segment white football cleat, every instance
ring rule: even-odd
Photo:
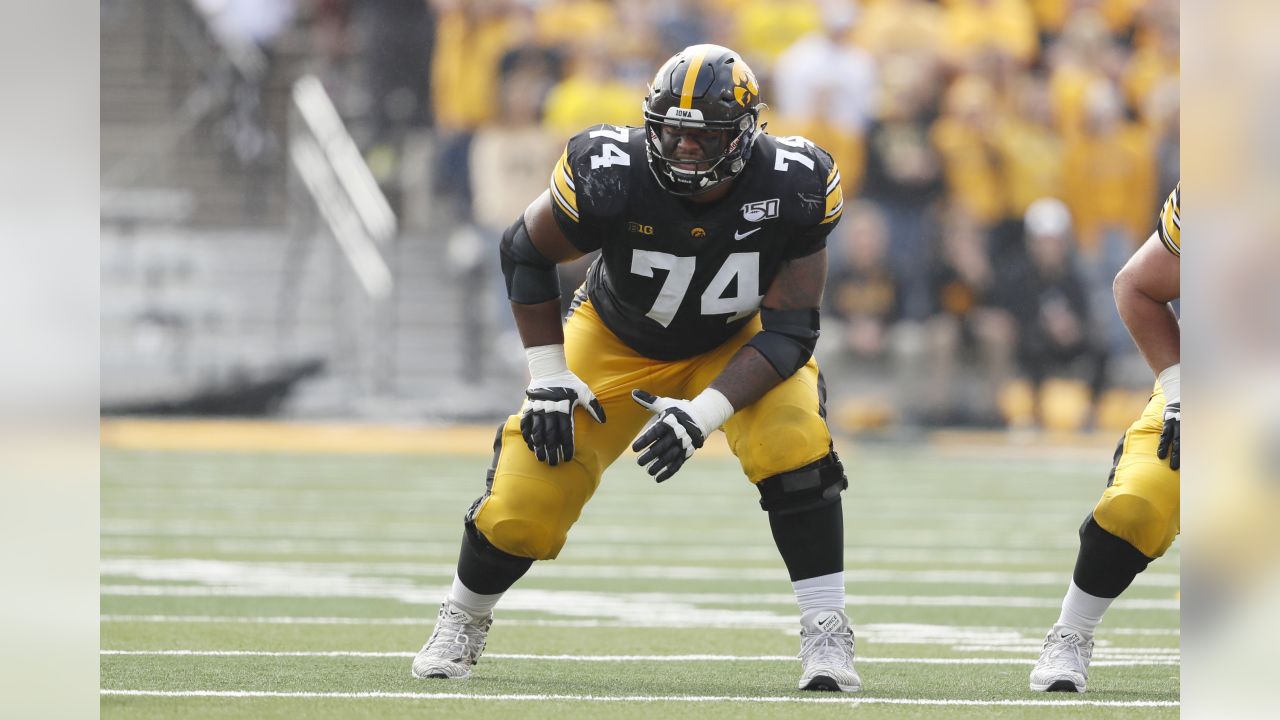
[[[1048,633],[1039,659],[1030,675],[1030,690],[1040,692],[1085,692],[1089,666],[1095,642],[1074,630],[1056,624]]]
[[[413,660],[411,669],[412,677],[420,679],[435,678],[459,680],[468,678],[485,647],[488,632],[492,624],[492,615],[474,616],[459,608],[453,607],[447,599],[440,607],[437,623],[432,634]]]
[[[799,656],[802,662],[803,672],[797,687],[802,690],[812,690],[856,692],[861,689],[861,680],[853,665],[855,654],[855,639],[847,617],[843,611],[836,609],[826,609],[807,612],[801,619],[801,630],[802,644]]]

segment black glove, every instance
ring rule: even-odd
[[[1170,468],[1177,471],[1180,467],[1180,402],[1166,403],[1163,414],[1163,428],[1157,450],[1157,457],[1161,459],[1169,458]]]
[[[527,401],[523,410],[520,423],[521,433],[530,450],[534,452],[538,460],[553,466],[571,460],[574,454],[574,427],[573,410],[575,406],[582,406],[595,421],[601,423],[605,422],[605,412],[596,397],[576,375],[565,373],[564,375],[532,382],[526,391]]]
[[[638,464],[647,467],[647,471],[660,483],[674,475],[695,450],[703,446],[707,433],[695,417],[696,413],[690,401],[655,396],[643,390],[632,390],[632,398],[639,404],[658,415],[657,420],[633,442],[632,450],[637,452],[644,450],[638,459]]]

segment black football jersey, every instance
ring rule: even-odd
[[[726,196],[712,203],[696,203],[665,192],[648,168],[643,128],[601,125],[572,137],[552,173],[550,184],[554,216],[567,238],[582,252],[602,251],[591,267],[583,289],[609,329],[632,349],[658,361],[682,359],[706,352],[730,338],[757,312],[764,294],[786,260],[806,256],[825,247],[826,237],[838,222],[843,206],[839,172],[829,154],[803,137],[758,136],[749,161]]]

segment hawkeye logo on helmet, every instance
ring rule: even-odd
[[[766,200],[744,204],[741,209],[745,220],[752,222],[758,222],[767,219],[778,217],[780,201],[778,198],[775,198]]]
[[[745,62],[738,62],[733,66],[732,77],[734,86],[733,91],[736,102],[741,106],[746,107],[759,96],[759,88],[754,75]]]

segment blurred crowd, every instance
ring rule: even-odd
[[[1134,249],[1152,232],[1160,203],[1179,178],[1179,5],[1175,0],[394,0],[312,0],[305,10],[322,76],[336,94],[363,98],[366,155],[380,177],[395,178],[405,135],[422,129],[432,137],[432,195],[457,212],[454,219],[495,237],[546,185],[547,175],[569,136],[595,123],[637,125],[644,89],[663,60],[690,43],[715,42],[740,51],[759,78],[770,134],[803,134],[832,153],[842,170],[847,209],[831,243],[831,268],[821,358],[831,373],[865,380],[846,383],[846,418],[852,423],[963,424],[1068,427],[1115,424],[1135,414],[1133,397],[1115,399],[1116,388],[1138,393],[1150,382],[1111,303],[1110,280]]]

